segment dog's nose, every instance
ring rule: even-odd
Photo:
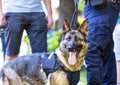
[[[72,47],[68,47],[68,50],[71,51],[74,49]]]
[[[75,51],[75,47],[73,43],[71,43],[67,45],[68,52],[69,51]]]
[[[73,52],[77,51],[73,48],[69,48],[68,50],[72,52]]]

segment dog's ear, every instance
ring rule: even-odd
[[[69,31],[71,30],[69,25],[66,19],[65,19],[63,23],[62,34],[64,34]]]
[[[78,31],[79,31],[87,36],[88,36],[88,24],[86,20],[85,19],[79,28]]]

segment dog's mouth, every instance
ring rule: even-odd
[[[69,52],[69,56],[68,61],[69,65],[75,65],[76,61],[76,52]]]
[[[68,61],[69,65],[75,65],[76,63],[76,57],[77,55],[75,54],[79,53],[82,48],[82,45],[69,44],[66,45],[67,51],[69,54],[69,56]]]

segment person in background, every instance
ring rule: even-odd
[[[113,49],[114,48],[113,33],[115,26],[116,25],[119,14],[120,8],[120,4],[119,0],[107,0],[107,2],[104,0],[85,0],[87,1],[85,6],[84,9],[84,14],[85,18],[88,22],[88,50],[86,54],[85,59],[87,74],[87,85],[116,85],[117,82],[116,67],[115,55]]]
[[[6,48],[6,62],[7,62],[17,57],[19,53],[21,42],[22,35],[24,30],[26,30],[27,34],[29,38],[31,47],[32,53],[40,52],[44,52],[47,51],[47,30],[51,29],[53,24],[52,14],[51,1],[52,0],[43,0],[43,4],[44,4],[46,11],[46,16],[41,2],[41,0],[29,0],[27,1],[25,0],[0,0],[0,25],[1,27],[4,23],[5,25],[5,30]],[[4,6],[4,10],[2,10],[2,5],[3,5]],[[2,3],[2,1],[3,1],[3,4]]]
[[[117,23],[117,24],[113,33],[114,46],[114,50],[116,59],[117,73],[117,85],[120,85],[120,15],[119,13],[119,17]]]

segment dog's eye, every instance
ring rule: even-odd
[[[79,38],[75,38],[75,41],[85,41],[83,39]]]
[[[81,39],[79,38],[75,38],[75,41],[79,41]]]
[[[71,41],[71,37],[66,37],[68,38],[64,38],[69,41],[70,39]]]
[[[80,39],[80,37],[79,39],[76,35],[75,37],[75,41],[79,41]]]
[[[75,41],[79,41],[80,39],[80,37],[79,39],[76,35],[75,37]]]

